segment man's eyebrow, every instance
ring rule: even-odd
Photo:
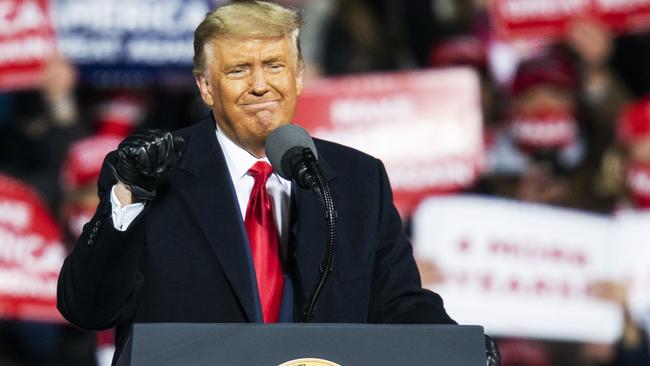
[[[266,58],[264,58],[263,63],[272,63],[279,62],[284,60],[284,58],[278,55],[273,55]]]
[[[237,61],[225,64],[224,65],[224,69],[230,69],[240,67],[250,66],[250,63],[243,61]]]

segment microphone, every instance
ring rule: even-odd
[[[318,154],[314,144],[313,140],[306,130],[299,126],[290,124],[276,128],[266,139],[265,148],[266,154],[275,172],[287,180],[294,180],[301,188],[306,189],[318,190]]]
[[[295,181],[302,189],[311,189],[319,198],[324,209],[327,226],[327,234],[326,250],[320,268],[320,275],[304,308],[302,321],[309,324],[314,318],[318,300],[329,274],[333,270],[333,266],[336,238],[336,220],[337,216],[332,193],[329,184],[324,178],[319,167],[317,151],[310,135],[300,126],[290,124],[276,128],[266,139],[265,148],[266,154],[275,172],[286,179]]]

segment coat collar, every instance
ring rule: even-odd
[[[221,161],[226,169],[225,158],[217,140],[215,136],[216,130],[216,123],[212,116],[203,120],[198,124],[192,127],[190,134],[191,140],[188,147],[184,153],[184,157],[180,164],[179,168],[195,175],[209,163],[215,155],[220,155]],[[328,182],[336,178],[336,174],[327,161],[319,149],[319,164],[324,176]],[[323,140],[318,139],[314,139],[317,148],[323,144]]]

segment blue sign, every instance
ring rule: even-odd
[[[193,54],[193,32],[211,8],[214,1],[203,0],[55,0],[52,8],[59,49],[62,53],[80,67],[83,79],[93,83],[118,82],[123,78],[129,79],[127,82],[148,84],[158,79],[167,72],[186,72],[190,79]]]

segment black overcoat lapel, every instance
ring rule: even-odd
[[[206,119],[189,137],[184,158],[179,168],[185,172],[180,180],[180,190],[198,224],[215,254],[249,322],[259,321],[255,304],[256,298],[254,290],[255,285],[245,247],[247,243],[243,229],[240,211],[235,198],[234,190],[222,150],[216,138],[214,120]]]

